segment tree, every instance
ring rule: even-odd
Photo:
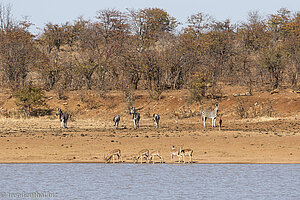
[[[131,28],[131,32],[135,35],[129,38],[128,48],[127,48],[123,55],[124,68],[129,66],[129,76],[132,83],[136,89],[140,79],[145,79],[145,88],[147,88],[151,98],[158,99],[165,87],[165,82],[161,79],[166,70],[165,66],[164,52],[166,48],[163,43],[164,43],[174,31],[178,24],[175,18],[170,16],[168,13],[161,9],[155,8],[146,8],[148,9],[137,10],[129,10]]]
[[[147,90],[151,98],[155,100],[159,100],[159,98],[163,91],[165,85],[162,79],[163,73],[164,75],[163,69],[164,71],[164,64],[162,56],[158,51],[150,50],[148,50],[143,52],[142,56],[143,62],[143,68],[142,66],[144,78],[146,82],[145,87]]]
[[[273,88],[277,88],[286,70],[287,80],[291,80],[291,84],[295,87],[297,84],[297,75],[299,72],[299,46],[300,42],[299,37],[299,17],[297,20],[297,14],[293,18],[290,11],[282,7],[277,13],[269,16],[268,21],[268,29],[272,36],[272,43],[268,46],[270,46],[268,51],[262,51],[266,55],[262,55],[263,59],[263,63],[266,65],[268,70],[271,75],[271,81],[273,85]]]
[[[185,29],[186,33],[187,31],[191,31],[196,35],[203,34],[209,32],[211,28],[211,24],[213,23],[214,19],[209,15],[202,12],[200,12],[190,16],[188,19],[188,28]]]
[[[243,23],[239,26],[238,31],[238,35],[240,44],[244,51],[247,51],[247,54],[250,54],[259,50],[267,45],[269,40],[268,39],[270,36],[267,31],[267,25],[265,21],[262,16],[260,16],[258,11],[253,11],[248,13],[248,21],[245,23]]]
[[[31,26],[29,22],[24,21],[14,25],[4,26],[4,29],[0,30],[0,54],[3,74],[5,82],[13,89],[25,86],[26,79],[31,67],[33,67],[38,64],[39,57],[40,53],[34,44],[34,36],[28,31],[28,27]]]
[[[67,36],[63,25],[54,24],[50,23],[47,23],[45,26],[44,31],[40,39],[41,42],[42,40],[44,44],[47,48],[48,53],[50,54],[53,49],[55,48],[59,51],[61,46],[66,43],[67,38],[65,37]]]
[[[83,76],[86,81],[86,85],[88,89],[91,89],[93,78],[96,85],[103,92],[107,87],[105,83],[107,82],[106,80],[108,73],[114,71],[114,63],[123,50],[123,46],[127,37],[129,33],[129,27],[127,23],[127,19],[123,13],[116,10],[100,10],[97,14],[97,21],[95,22],[88,21],[84,28],[79,35],[78,50],[74,57],[77,64],[76,65],[79,73]]]
[[[258,11],[252,11],[248,13],[248,18],[247,22],[243,23],[239,26],[237,30],[236,41],[236,55],[234,56],[236,68],[237,78],[235,79],[236,83],[244,84],[249,87],[249,93],[251,94],[255,83],[259,83],[259,73],[261,70],[257,61],[257,57],[259,57],[260,50],[265,47],[269,45],[270,41],[270,35],[267,30],[267,25],[263,18]]]
[[[286,38],[284,42],[283,43],[283,47],[285,50],[286,54],[287,66],[286,64],[287,69],[286,72],[291,84],[294,88],[298,89],[299,85],[300,63],[300,12],[299,12],[295,14],[285,26],[286,33]]]
[[[86,84],[86,88],[90,90],[91,88],[92,90],[92,84],[93,82],[92,77],[95,71],[99,66],[99,64],[98,63],[94,61],[94,59],[87,54],[84,54],[82,51],[79,59],[77,55],[77,57],[75,62],[76,64],[77,69],[79,73],[79,74],[83,75]]]
[[[282,40],[286,39],[287,33],[286,26],[289,22],[291,17],[290,13],[292,12],[284,8],[282,8],[276,12],[278,13],[276,14],[270,15],[267,24],[268,22],[268,27],[271,32],[273,35],[273,39],[276,40]]]
[[[182,34],[183,42],[183,46],[186,50],[185,55],[189,57],[192,61],[190,65],[191,68],[194,67],[195,71],[191,70],[192,72],[189,76],[192,77],[193,72],[198,72],[203,74],[207,77],[211,77],[207,80],[209,80],[212,87],[212,97],[217,91],[217,85],[218,81],[230,81],[229,77],[234,73],[234,63],[232,58],[236,54],[234,46],[234,42],[236,35],[235,30],[235,26],[228,20],[221,22],[216,21],[210,16],[201,12],[196,14],[189,17],[188,22],[188,28],[184,29],[184,33]]]
[[[262,51],[260,57],[262,66],[266,68],[270,74],[270,80],[272,84],[273,89],[279,88],[278,87],[281,80],[284,67],[283,56],[283,52],[282,48],[280,44],[276,44],[267,47]]]
[[[167,12],[161,9],[157,8],[147,8],[136,11],[134,10],[129,10],[130,14],[131,22],[131,27],[132,31],[135,35],[137,51],[141,52],[145,49],[149,48],[153,45],[159,40],[163,33],[170,33],[175,30],[178,25],[178,23],[175,18],[170,16]]]

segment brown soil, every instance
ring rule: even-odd
[[[286,89],[272,95],[268,92],[255,92],[253,96],[233,97],[233,93],[246,92],[241,88],[224,88],[225,97],[217,100],[206,99],[197,107],[196,103],[188,105],[188,90],[164,92],[159,101],[154,101],[149,98],[147,92],[143,91],[136,92],[135,107],[140,108],[141,117],[140,128],[134,131],[133,125],[121,92],[108,92],[104,98],[92,92],[67,92],[65,100],[58,100],[53,91],[46,94],[49,107],[54,110],[59,107],[70,112],[72,116],[67,129],[61,129],[59,121],[55,115],[55,111],[49,116],[28,119],[16,118],[16,106],[14,102],[14,98],[9,95],[9,91],[2,90],[0,96],[0,102],[1,114],[7,116],[0,118],[0,163],[64,162],[104,162],[103,155],[114,149],[121,149],[124,162],[132,162],[132,157],[140,150],[146,148],[160,151],[166,164],[176,160],[171,161],[170,152],[172,145],[182,145],[186,148],[194,149],[193,159],[194,163],[300,163],[300,94]],[[203,127],[200,114],[202,109],[210,109],[217,101],[220,105],[220,112],[224,123],[219,131],[219,127],[211,128],[211,120],[207,120],[207,128]],[[236,111],[240,101],[243,101],[249,115],[247,119],[240,119]],[[159,113],[161,117],[160,129],[154,129],[154,124],[151,117],[153,113]],[[121,115],[120,129],[116,130],[113,124],[112,119],[115,114]],[[271,117],[266,114],[266,110],[272,110]]]

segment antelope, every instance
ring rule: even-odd
[[[193,150],[191,149],[182,149],[180,153],[181,157],[184,157],[184,164],[186,161],[185,157],[188,156],[190,157],[190,163],[192,163],[192,158]]]
[[[116,129],[118,129],[118,127],[120,120],[120,116],[118,114],[113,118],[114,126],[116,126]]]
[[[140,117],[140,113],[136,112],[136,109],[133,107],[131,107],[130,114],[131,114],[134,116],[132,117],[134,125],[134,129],[137,129],[139,126]]]
[[[172,145],[171,154],[171,161],[172,161],[174,156],[175,156],[179,157],[178,162],[181,162],[181,154],[180,154],[182,150],[182,146],[177,147],[173,146]]]
[[[118,162],[120,162],[121,154],[121,150],[119,149],[115,149],[113,150],[106,155],[106,157],[104,154],[104,159],[107,163],[111,161],[111,159],[113,159],[113,163],[115,163],[115,156],[119,157],[118,158]]]
[[[141,159],[141,163],[143,163],[143,158],[147,159],[145,160],[148,161],[149,157],[149,151],[148,149],[144,149],[142,150],[135,156],[133,158],[134,163],[138,162],[139,159]]]
[[[213,127],[217,126],[215,125],[216,121],[216,118],[218,114],[219,105],[217,103],[216,106],[213,111],[203,111],[202,113],[204,128],[205,126],[205,122],[207,118],[211,118],[212,120],[212,127]]]
[[[67,123],[69,116],[70,115],[66,112],[63,112],[59,107],[57,110],[56,116],[60,116],[59,117],[61,124],[61,128],[67,128]]]
[[[153,114],[153,118],[155,125],[156,129],[157,128],[159,127],[159,123],[160,117],[158,114]]]
[[[152,161],[154,164],[155,162],[155,157],[158,157],[160,159],[160,163],[164,162],[163,161],[162,157],[159,151],[154,151],[152,152],[151,152],[149,156],[148,163]]]

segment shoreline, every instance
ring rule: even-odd
[[[225,164],[232,165],[250,165],[254,164],[265,165],[281,165],[300,164],[300,162],[293,163],[281,162],[283,163],[279,162],[270,163],[268,162],[264,163],[260,162],[254,163],[256,162],[208,162],[203,162],[183,163],[170,163],[172,162],[164,163],[142,163],[124,162],[108,163],[100,161],[101,162],[89,162],[85,161],[71,162],[59,162],[61,161],[56,162],[48,161],[50,162],[45,161],[41,162],[37,162],[35,161],[33,162],[0,162],[0,165],[11,164],[109,164],[120,165],[125,164],[144,165],[169,165],[211,165],[209,164],[216,165],[221,165]]]

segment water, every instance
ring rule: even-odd
[[[0,164],[0,199],[115,199],[300,199],[300,164],[192,164],[154,164],[89,164],[83,163],[81,164]]]

